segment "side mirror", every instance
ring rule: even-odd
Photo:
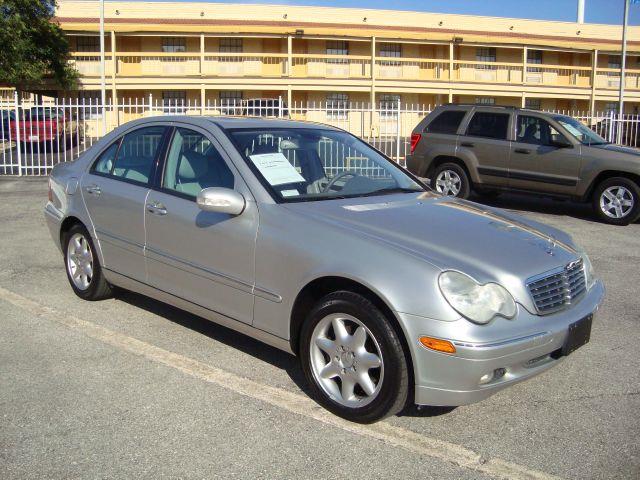
[[[197,196],[196,203],[201,210],[210,212],[225,213],[231,215],[239,215],[244,211],[246,203],[243,195],[231,189],[219,187],[211,187],[201,190]]]
[[[573,148],[573,144],[570,142],[564,137],[556,137],[558,138],[552,140],[551,142],[551,146],[558,148]]]

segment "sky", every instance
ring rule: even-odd
[[[576,21],[577,0],[392,0],[331,0],[327,1],[315,0],[212,0],[216,2],[229,3],[254,3],[304,5],[312,5],[334,7],[345,7],[404,10],[447,13],[451,13],[551,20]],[[586,0],[585,21],[591,23],[622,24],[624,0]],[[640,25],[640,4],[630,6],[630,25]]]

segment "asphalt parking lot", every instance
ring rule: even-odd
[[[637,478],[640,474],[640,308],[640,224],[617,228],[594,221],[585,206],[506,195],[491,203],[567,230],[585,247],[607,288],[607,296],[593,328],[591,342],[548,373],[506,390],[481,403],[454,409],[413,409],[373,426],[353,425],[331,416],[306,397],[303,375],[294,357],[204,320],[131,293],[122,293],[115,299],[94,303],[80,301],[68,286],[61,257],[51,241],[41,212],[47,195],[45,179],[0,179],[0,425],[0,478],[413,478]]]

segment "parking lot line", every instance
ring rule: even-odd
[[[68,315],[4,288],[0,287],[0,299],[5,301],[35,316],[59,323],[73,330],[121,350],[137,355],[180,371],[188,375],[222,387],[253,399],[257,399],[289,412],[307,417],[358,435],[370,437],[417,454],[427,456],[465,468],[483,473],[497,478],[551,480],[557,477],[498,458],[485,458],[464,446],[433,438],[384,422],[368,425],[362,425],[349,422],[333,415],[317,405],[312,399],[286,390],[257,382],[153,345],[73,316]]]

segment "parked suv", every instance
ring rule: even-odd
[[[640,150],[611,144],[576,119],[568,116],[509,107],[449,104],[435,108],[413,131],[411,141],[411,154],[407,160],[408,170],[419,176],[429,178],[432,186],[439,193],[464,198],[473,190],[480,194],[492,194],[506,190],[569,198],[583,202],[592,202],[594,210],[601,219],[611,224],[626,225],[640,217]]]

